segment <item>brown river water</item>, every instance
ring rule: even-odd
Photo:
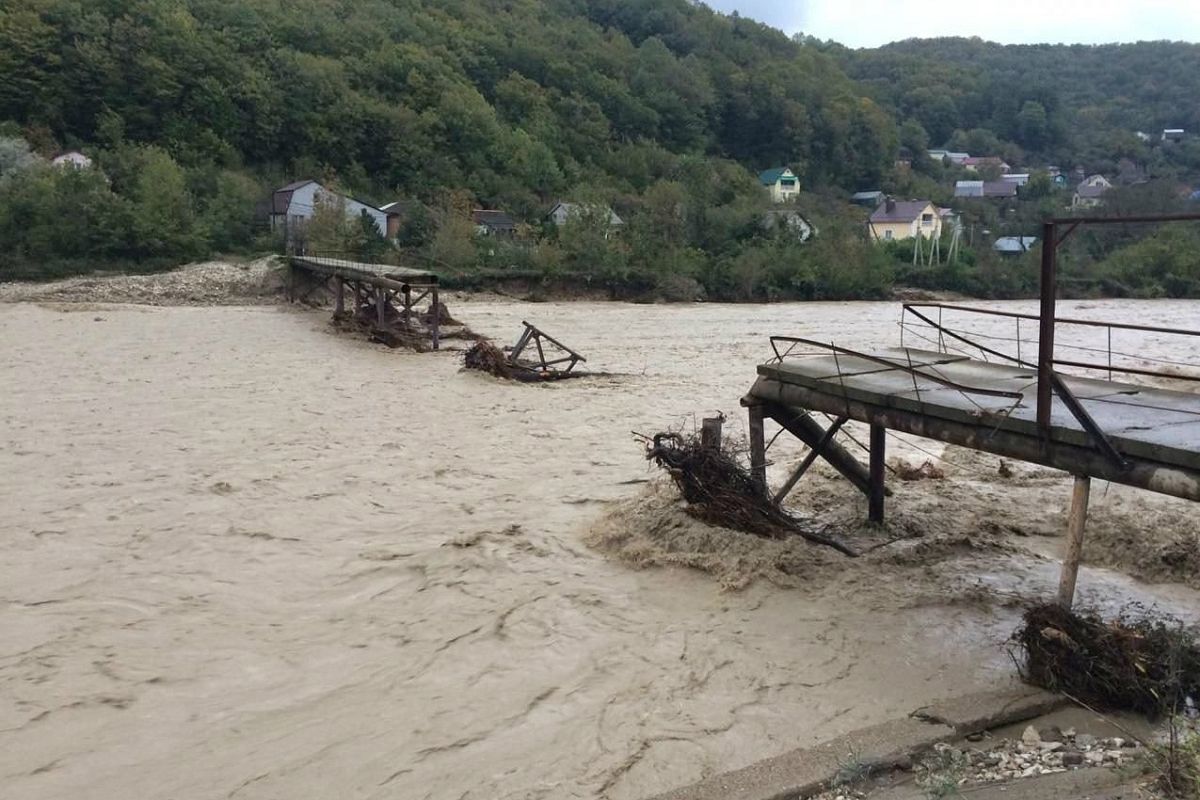
[[[326,313],[295,308],[0,305],[0,794],[6,798],[610,798],[632,800],[899,715],[937,698],[1007,684],[1015,678],[1003,643],[1019,620],[1018,600],[1053,592],[1069,478],[1027,466],[1002,480],[995,459],[926,442],[918,446],[945,458],[946,479],[894,484],[887,530],[862,535],[905,540],[857,561],[799,542],[768,542],[699,525],[672,504],[633,438],[723,410],[734,438],[745,430],[739,404],[775,332],[866,348],[898,344],[899,303],[661,306],[472,299],[451,306],[476,331],[509,340],[527,318],[587,355],[587,368],[611,374],[544,386],[511,384],[460,370],[460,352],[398,352],[330,331]],[[1080,581],[1085,600],[1113,609],[1132,597],[1193,618],[1200,582],[1159,569],[1156,553],[1129,543],[1198,537],[1192,505],[1103,484],[1093,489],[1094,547]],[[860,533],[866,503],[821,468],[799,486],[792,507]],[[1064,303],[1062,314],[1200,328],[1200,302]],[[1122,346],[1197,361],[1189,345],[1152,340]],[[801,450],[782,438],[770,476],[777,486]],[[893,455],[922,461],[927,455],[896,440]]]

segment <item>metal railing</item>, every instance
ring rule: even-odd
[[[1025,330],[1040,331],[1040,317],[1032,314],[933,302],[904,302],[901,324],[901,344],[910,333],[935,346],[941,352],[948,352],[947,338],[981,353],[984,358],[991,356],[1037,370],[1037,363],[1025,357],[1028,352],[1023,346],[1036,345],[1039,339],[1022,336],[1022,321],[1028,321]],[[1051,363],[1055,365],[1090,370],[1106,374],[1110,380],[1118,373],[1200,382],[1200,372],[1194,375],[1176,371],[1151,369],[1120,363],[1114,357],[1200,370],[1200,363],[1161,358],[1120,350],[1113,347],[1113,331],[1128,331],[1192,337],[1200,337],[1200,331],[1174,327],[1060,317],[1054,320],[1055,327],[1074,326],[1104,330],[1103,346],[1094,346],[1057,342],[1055,348],[1105,356],[1103,362],[1054,357]],[[1013,337],[965,330],[944,320],[947,311],[1014,320]],[[936,337],[922,336],[906,319],[910,314],[935,333]],[[1007,352],[979,343],[979,339],[1006,343],[1015,348],[1015,352]]]

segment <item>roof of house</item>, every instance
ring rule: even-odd
[[[302,179],[288,184],[275,190],[272,195],[271,202],[271,213],[277,215],[286,214],[290,206],[293,192],[302,187],[315,182],[311,179]]]
[[[276,190],[276,192],[293,191],[316,181],[312,179],[303,179],[288,184]]]
[[[885,194],[879,190],[871,190],[869,191],[863,191],[857,192],[852,195],[852,200],[872,200],[881,197]]]
[[[954,197],[979,197],[983,196],[984,184],[982,180],[960,180],[955,183]]]
[[[1076,194],[1080,197],[1086,199],[1092,199],[1099,198],[1108,191],[1110,187],[1102,184],[1098,185],[1092,185],[1082,184],[1076,189]]]
[[[510,229],[515,228],[516,224],[515,220],[508,214],[502,210],[482,209],[474,209],[472,212],[472,221],[478,225],[485,225],[488,227],[498,229]]]
[[[910,200],[881,204],[870,216],[870,221],[878,223],[893,222],[911,222],[916,219],[932,205],[931,201],[925,200]]]
[[[1030,236],[1024,237],[1018,237],[1009,236],[997,238],[993,245],[993,249],[999,252],[1008,253],[1018,253],[1030,250],[1037,242],[1039,238]]]
[[[1015,197],[1018,193],[1018,186],[1015,182],[1002,181],[989,181],[983,183],[983,197]]]
[[[591,206],[578,204],[573,202],[563,201],[559,201],[551,209],[547,216],[554,216],[555,212],[561,208],[566,216],[580,213]],[[602,207],[609,215],[609,223],[613,225],[624,225],[624,220],[614,211],[606,206]]]
[[[764,185],[773,185],[786,173],[790,172],[789,167],[776,167],[760,172],[759,176],[760,182]]]
[[[325,192],[351,200],[373,210],[384,212],[372,204],[346,194],[331,190],[312,179],[305,179],[293,182],[277,189],[272,193],[271,200],[272,213],[278,215],[287,213],[291,203],[293,192],[305,186],[315,183]]]

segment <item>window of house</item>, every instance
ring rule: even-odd
[[[783,188],[791,188],[795,186],[796,182],[795,178],[781,178],[780,183]]]
[[[889,229],[884,231],[884,240],[891,240],[893,237],[893,231]]]
[[[927,227],[932,226],[933,218],[932,214],[927,213],[922,215],[921,221],[922,227]]]

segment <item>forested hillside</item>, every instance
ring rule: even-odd
[[[1013,164],[1055,164],[1065,167],[1084,165],[1090,173],[1114,170],[1122,157],[1146,163],[1160,172],[1193,173],[1200,170],[1200,138],[1173,152],[1170,164],[1150,146],[1166,127],[1200,132],[1200,45],[1177,42],[1151,42],[1105,45],[1001,45],[976,39],[944,38],[903,41],[874,50],[851,50],[832,43],[825,48],[867,93],[894,115],[910,145],[946,146],[982,155],[1001,154]],[[1137,138],[1138,130],[1150,135],[1151,143]]]
[[[273,187],[313,177],[370,203],[406,201],[399,259],[424,259],[453,274],[502,270],[529,275],[568,276],[639,291],[732,298],[883,296],[908,262],[903,249],[876,247],[864,236],[865,211],[845,204],[850,192],[870,188],[946,202],[948,176],[920,159],[927,146],[947,145],[1024,164],[1053,162],[1102,172],[1125,158],[1144,163],[1152,177],[1182,181],[1200,173],[1200,145],[1190,141],[1166,154],[1134,134],[1172,124],[1200,130],[1194,87],[1200,80],[1200,46],[1151,44],[1103,48],[1007,48],[971,40],[908,42],[869,52],[798,38],[682,0],[20,0],[8,0],[0,12],[0,277],[40,277],[102,267],[155,268],[214,253],[275,248],[257,207]],[[802,244],[788,225],[764,225],[767,198],[755,174],[785,164],[798,174],[803,191],[797,206],[819,232]],[[966,251],[949,277],[924,279],[973,291],[1026,292],[1027,276]],[[583,224],[555,230],[542,220],[559,199],[614,207],[628,223],[619,237]],[[524,225],[516,243],[478,240],[466,215],[475,206],[504,209]],[[54,170],[46,159],[76,148],[95,160],[96,170]],[[1048,196],[1008,222],[1015,225],[1060,201]],[[916,154],[912,171],[895,166],[904,149]],[[333,231],[348,248],[362,231]]]

